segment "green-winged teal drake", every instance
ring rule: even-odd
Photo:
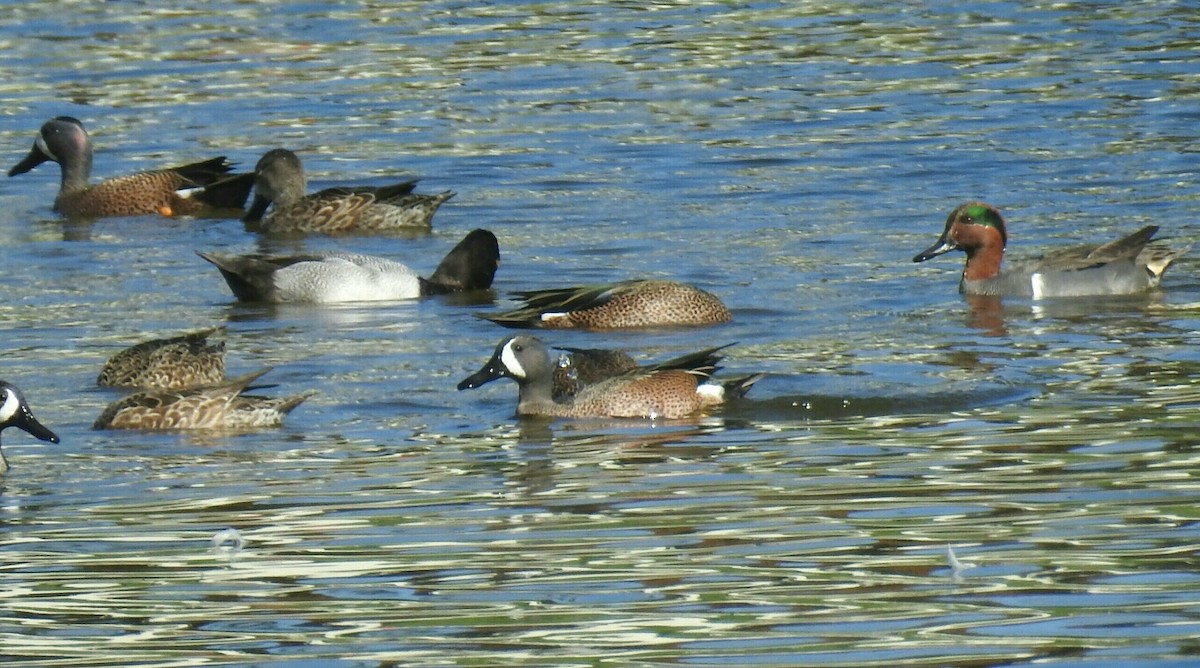
[[[960,282],[960,292],[973,295],[1016,296],[1044,298],[1135,294],[1157,287],[1163,274],[1173,261],[1189,249],[1174,249],[1147,244],[1159,228],[1149,225],[1125,237],[1105,244],[1073,247],[1052,251],[1040,257],[1013,261],[1001,269],[1007,238],[1005,222],[997,208],[983,202],[973,201],[958,206],[948,217],[942,235],[934,245],[914,257],[913,262],[922,262],[952,250],[963,250],[968,257]]]
[[[223,156],[182,166],[138,173],[90,185],[93,156],[93,149],[90,137],[79,120],[62,115],[43,124],[29,154],[9,171],[9,177],[27,172],[45,161],[58,162],[61,170],[61,185],[52,210],[70,218],[90,218],[155,214],[172,215],[192,215],[209,210],[242,209],[253,185],[253,173],[229,174],[233,166]]]
[[[127,396],[108,406],[94,423],[93,429],[182,430],[239,430],[280,426],[285,415],[313,394],[308,392],[285,398],[269,398],[246,395],[251,383],[269,371],[268,368],[218,385],[184,390],[142,390]]]
[[[53,432],[38,421],[33,415],[24,396],[17,387],[0,379],[0,432],[9,427],[16,427],[43,441],[58,443],[60,438]],[[1,449],[0,452],[0,474],[5,472],[10,468]]]
[[[616,283],[519,292],[513,293],[524,301],[523,307],[510,311],[479,316],[504,326],[515,328],[565,329],[626,329],[651,327],[704,326],[731,321],[732,315],[720,299],[708,292],[688,284],[662,280],[628,280]]]
[[[272,233],[305,232],[337,233],[355,231],[376,231],[397,229],[426,230],[431,227],[433,217],[440,206],[455,194],[451,191],[430,195],[412,193],[417,181],[412,180],[381,187],[358,186],[329,188],[306,196],[307,183],[302,163],[293,152],[285,149],[274,149],[264,154],[255,168],[255,197],[244,221]],[[272,202],[274,207],[263,216]]]
[[[496,238],[490,231],[478,229],[471,232],[448,253],[429,278],[424,278],[405,265],[381,257],[334,252],[290,256],[199,254],[219,269],[235,296],[241,301],[279,303],[333,303],[402,300],[447,293],[486,289],[490,287],[499,263],[499,250]]]
[[[763,375],[757,374],[721,383],[712,382],[711,376],[717,369],[720,348],[709,349],[659,365],[641,367],[573,390],[574,394],[555,401],[553,384],[554,370],[549,351],[540,339],[529,335],[518,335],[502,340],[491,358],[479,371],[459,383],[458,390],[474,388],[502,377],[512,378],[519,385],[518,415],[585,418],[594,417],[661,418],[671,419],[685,417],[721,403],[729,396],[742,396]]]
[[[106,362],[97,379],[97,384],[102,386],[176,390],[218,384],[225,381],[225,342],[209,343],[208,338],[215,330],[211,329],[172,337],[144,341],[117,353]]]

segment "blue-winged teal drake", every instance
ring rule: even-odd
[[[264,154],[255,168],[255,197],[244,221],[272,233],[305,232],[337,233],[352,231],[374,231],[398,229],[430,229],[434,215],[440,206],[455,194],[451,191],[430,195],[412,193],[417,181],[413,180],[382,187],[359,186],[330,188],[306,196],[307,183],[302,163],[294,153],[285,149],[274,149]],[[272,211],[263,215],[273,202]]]
[[[209,343],[207,338],[216,331],[211,329],[177,336],[144,341],[117,353],[106,362],[97,379],[97,384],[102,386],[173,390],[219,384],[225,381],[225,342]]]
[[[90,218],[155,214],[172,215],[193,215],[207,210],[242,209],[253,185],[253,173],[229,174],[233,166],[223,156],[182,166],[138,173],[90,185],[93,156],[92,142],[81,122],[75,118],[63,116],[54,118],[43,125],[29,154],[9,171],[9,177],[27,172],[45,161],[58,162],[61,170],[61,185],[52,210],[71,218]]]
[[[218,385],[186,390],[145,390],[136,392],[117,401],[106,408],[93,425],[94,429],[181,430],[238,430],[280,426],[285,415],[313,394],[308,392],[286,398],[268,398],[246,395],[252,382],[268,372],[269,368]]]
[[[973,201],[958,206],[948,217],[943,233],[934,245],[914,257],[913,262],[921,262],[954,250],[963,250],[968,258],[960,281],[960,292],[972,295],[1021,296],[1036,299],[1047,298],[1135,294],[1157,287],[1163,274],[1174,260],[1188,250],[1147,245],[1159,228],[1152,224],[1120,239],[1105,244],[1073,247],[1052,251],[1040,257],[1013,261],[1001,270],[1007,239],[1006,223],[997,208],[983,202]]]
[[[730,311],[717,297],[706,291],[687,284],[661,280],[629,280],[616,283],[542,290],[514,292],[526,304],[512,311],[479,316],[504,326],[515,328],[567,329],[623,329],[653,327],[704,326],[727,322],[733,319]]]
[[[499,250],[496,238],[490,231],[478,229],[471,232],[450,251],[429,278],[423,278],[406,265],[380,257],[334,252],[290,256],[198,254],[219,269],[235,296],[241,301],[279,303],[331,303],[404,300],[432,295],[489,288],[499,264]]]
[[[9,427],[16,427],[43,441],[58,443],[60,438],[53,432],[38,421],[33,415],[26,400],[18,388],[7,382],[0,379],[0,432]],[[0,474],[5,472],[10,468],[1,449],[0,452]]]
[[[671,419],[685,417],[721,403],[729,396],[741,396],[764,375],[757,374],[722,383],[711,382],[711,376],[717,369],[719,347],[672,360],[670,369],[659,366],[642,367],[574,390],[575,394],[556,402],[553,387],[554,369],[547,348],[537,337],[520,334],[501,341],[491,358],[480,370],[458,384],[458,390],[474,388],[502,377],[513,378],[519,386],[518,415],[585,418],[594,417],[663,418]]]

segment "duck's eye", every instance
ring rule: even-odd
[[[523,345],[519,344],[514,344],[512,349],[516,352],[520,352],[523,351]]]

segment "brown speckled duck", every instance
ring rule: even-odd
[[[626,280],[617,283],[520,292],[513,293],[525,302],[523,307],[511,311],[479,316],[504,326],[515,328],[565,329],[624,329],[656,327],[705,326],[727,322],[733,319],[730,311],[716,296],[699,288],[679,282],[660,280]]]
[[[208,338],[215,330],[210,329],[168,338],[162,338],[145,341],[117,353],[106,362],[97,379],[99,386],[176,390],[218,384],[225,381],[225,342],[209,344]]]
[[[93,425],[94,429],[181,430],[241,430],[280,426],[285,415],[313,394],[309,392],[282,399],[258,397],[243,394],[252,382],[268,372],[269,368],[218,385],[187,390],[145,390],[129,395],[107,407]]]
[[[481,369],[458,384],[458,390],[474,388],[503,377],[513,378],[520,388],[517,415],[586,418],[597,417],[648,418],[682,418],[723,403],[727,397],[744,395],[764,374],[757,374],[719,383],[713,382],[710,375],[717,370],[720,346],[657,365],[635,369],[575,390],[573,395],[557,401],[553,394],[553,367],[547,347],[537,337],[520,334],[501,341],[491,358]]]
[[[307,232],[336,233],[357,231],[408,230],[427,230],[431,228],[433,216],[441,205],[455,195],[451,191],[430,195],[412,193],[417,181],[412,180],[381,187],[358,186],[329,188],[306,196],[306,179],[302,163],[292,150],[273,149],[262,156],[255,169],[255,199],[243,221],[271,233]]]
[[[155,214],[172,215],[191,215],[212,210],[242,209],[253,185],[253,174],[229,174],[233,166],[223,156],[196,163],[110,179],[94,185],[89,184],[93,159],[93,149],[90,137],[79,120],[62,115],[47,122],[42,126],[29,154],[9,171],[9,177],[27,172],[45,161],[57,162],[61,169],[61,185],[52,210],[70,218],[91,218]]]

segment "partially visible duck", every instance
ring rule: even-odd
[[[297,232],[313,232],[334,233],[352,231],[373,231],[393,229],[429,229],[437,209],[455,194],[450,191],[429,195],[412,193],[417,181],[412,180],[381,187],[359,186],[329,188],[306,196],[307,184],[302,162],[291,150],[273,149],[262,156],[255,169],[255,199],[243,221],[258,225],[263,231],[276,233]]]
[[[18,388],[10,383],[0,380],[0,432],[9,427],[16,427],[43,441],[59,443],[59,437],[53,432],[38,421],[33,415],[24,396]],[[9,467],[2,450],[0,450],[0,474],[8,471]]]
[[[317,253],[294,256],[198,254],[219,269],[236,297],[241,301],[279,303],[333,303],[400,300],[453,292],[488,289],[491,285],[499,263],[498,241],[490,231],[478,229],[468,234],[441,262],[429,278],[420,277],[413,269],[394,261],[380,257],[336,252]]]
[[[1186,252],[1189,248],[1175,249],[1147,244],[1159,228],[1149,225],[1123,238],[1103,244],[1065,248],[1049,252],[1039,257],[1008,262],[1002,270],[1007,238],[1006,222],[996,208],[984,202],[972,201],[960,205],[949,215],[942,235],[934,245],[914,257],[913,262],[921,262],[954,250],[965,251],[967,258],[960,282],[960,292],[973,295],[1018,296],[1035,298],[1072,297],[1134,294],[1156,288],[1166,270],[1176,258]]]
[[[90,218],[155,214],[172,215],[193,215],[207,211],[242,209],[254,182],[253,173],[229,174],[234,166],[222,156],[187,165],[137,173],[90,184],[93,156],[92,142],[81,121],[62,115],[47,122],[42,126],[29,154],[7,173],[10,177],[27,172],[45,161],[57,162],[61,169],[61,185],[52,210],[71,218]]]

